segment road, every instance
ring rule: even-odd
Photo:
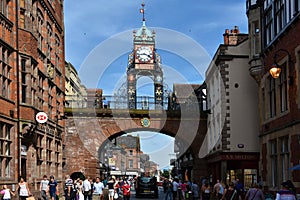
[[[140,198],[136,198],[135,196],[135,192],[133,189],[131,192],[131,196],[130,200],[154,200],[156,199],[154,198],[148,197]],[[161,187],[159,187],[159,198],[155,200],[165,200],[164,199],[165,195],[163,191],[163,188]]]

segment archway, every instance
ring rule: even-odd
[[[154,131],[133,131],[129,133],[124,134],[120,133],[118,136],[105,141],[101,146],[98,151],[99,159],[102,164],[106,166],[106,172],[102,171],[102,175],[111,176],[113,175],[117,177],[120,176],[135,176],[143,174],[154,176],[159,176],[160,173],[159,170],[170,168],[170,161],[171,155],[175,155],[174,148],[174,144],[175,138],[169,135],[158,132],[153,130]]]
[[[75,172],[71,174],[70,177],[72,180],[77,180],[78,178],[82,180],[85,180],[85,175],[81,172]]]

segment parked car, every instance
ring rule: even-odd
[[[136,181],[135,188],[136,194],[136,198],[140,197],[144,197],[146,196],[151,197],[158,198],[158,191],[157,178],[153,176],[153,177],[142,176],[138,176]]]

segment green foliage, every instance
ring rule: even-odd
[[[161,176],[166,177],[164,178],[169,178],[169,171],[164,169],[161,173]]]

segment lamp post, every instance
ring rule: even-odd
[[[277,78],[281,75],[280,74],[282,68],[278,63],[277,61],[278,55],[281,51],[282,52],[286,53],[288,57],[288,61],[289,75],[289,84],[292,85],[293,83],[293,77],[292,73],[293,63],[291,59],[291,55],[290,55],[289,51],[288,51],[284,49],[280,49],[276,51],[274,55],[274,64],[271,66],[269,71],[272,77],[276,79]]]

